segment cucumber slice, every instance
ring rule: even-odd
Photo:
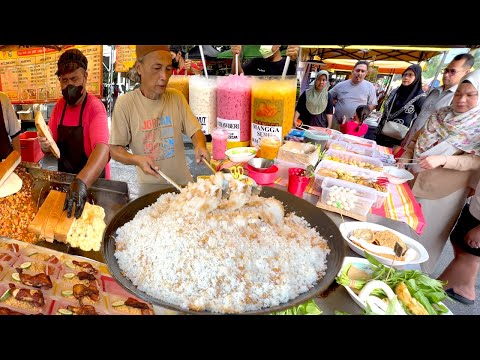
[[[71,290],[63,290],[61,293],[62,296],[67,297],[71,296],[73,295],[73,291]]]
[[[125,301],[117,301],[112,303],[112,307],[117,307],[121,306],[125,304]]]
[[[77,268],[76,267],[71,260],[70,260],[66,262],[65,265],[70,268],[73,269]]]
[[[0,302],[2,302],[8,299],[11,295],[11,290],[10,288],[6,290],[0,298]]]
[[[75,277],[77,275],[74,273],[66,273],[62,276],[67,279],[71,279]]]
[[[62,315],[73,315],[73,312],[67,309],[61,308],[57,310],[57,314],[58,313]]]
[[[38,254],[38,252],[32,252],[32,253],[28,255],[30,257],[34,255]]]
[[[24,269],[28,269],[32,264],[31,262],[25,262],[21,264],[20,263],[20,268]]]
[[[12,273],[11,276],[12,279],[18,282],[20,281],[20,277],[19,273]]]

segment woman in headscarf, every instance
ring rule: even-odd
[[[415,134],[402,157],[403,166],[411,160],[417,163],[410,171],[415,175],[413,182],[412,190],[417,200],[421,204],[426,223],[426,228],[419,239],[429,252],[429,260],[421,265],[423,270],[428,273],[433,272],[437,261],[442,251],[452,229],[471,190],[475,188],[480,175],[480,104],[478,93],[480,86],[480,69],[468,74],[461,79],[450,106],[444,107],[433,113],[427,121],[426,125]]]
[[[397,89],[393,90],[385,102],[384,107],[384,111],[378,127],[376,131],[376,142],[380,145],[390,147],[401,144],[401,142],[416,118],[422,107],[426,97],[425,93],[422,89],[421,67],[415,64],[408,67],[402,74],[402,83]],[[384,127],[389,122],[394,122],[404,126],[400,126],[401,130],[397,136],[393,137],[386,135],[391,133],[387,131],[391,124],[386,127],[384,132]]]
[[[297,128],[304,124],[305,125],[329,128],[332,128],[333,110],[333,98],[328,92],[328,79],[329,75],[327,71],[322,70],[317,73],[314,84],[301,95],[297,103],[294,119],[294,124]]]

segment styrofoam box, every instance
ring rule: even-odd
[[[357,176],[361,177],[365,179],[374,179],[378,174],[377,172],[367,169],[359,167],[341,163],[335,161],[329,160],[322,160],[317,166],[315,170],[315,175],[314,188],[320,190],[322,183],[325,178],[325,176],[317,174],[317,171],[323,168],[334,170],[341,170],[348,173],[353,176]],[[356,184],[376,191],[377,195],[377,199],[373,207],[376,208],[383,206],[384,202],[388,195],[388,192],[384,192],[376,190],[367,186]]]
[[[351,152],[359,155],[371,157],[378,158],[377,153],[375,149],[359,145],[357,145],[343,141],[330,141],[328,145],[328,148],[334,150]],[[346,150],[336,149],[334,148],[335,144],[341,147]]]
[[[372,171],[376,173],[376,177],[382,176],[383,167],[383,163],[378,159],[366,156],[358,155],[353,153],[342,151],[330,149],[325,153],[325,157],[330,156],[338,158],[347,161],[353,161],[366,163],[371,165],[379,169],[378,171],[366,168],[364,168]],[[349,164],[348,165],[357,166],[359,165]]]
[[[346,181],[332,178],[325,178],[322,184],[321,202],[330,205],[328,202],[331,201],[335,202],[338,201],[352,200],[354,204],[348,208],[350,209],[342,208],[365,217],[369,211],[377,200],[376,190],[360,185]],[[332,199],[332,194],[333,196],[339,187],[349,189],[344,195],[346,199]],[[355,189],[355,194],[350,192]]]
[[[375,149],[377,145],[375,141],[373,140],[363,138],[352,135],[344,134],[342,138],[342,141],[350,143]]]
[[[281,178],[288,179],[288,169],[291,168],[299,168],[306,169],[306,165],[298,163],[289,162],[276,158],[275,160],[274,158],[274,163],[278,168],[277,178]]]

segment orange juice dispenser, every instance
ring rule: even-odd
[[[184,96],[188,103],[189,101],[189,76],[183,75],[172,75],[169,80],[167,87],[168,88],[173,88],[179,90]]]
[[[257,77],[253,79],[252,88],[252,107],[251,116],[252,122],[251,145],[256,147],[260,146],[260,141],[262,137],[277,137],[280,141],[286,136],[293,126],[293,121],[295,108],[296,92],[296,86],[297,84],[295,76],[287,76],[283,78],[277,76],[273,77]]]
[[[252,78],[243,75],[232,75],[218,78],[217,89],[217,126],[228,130],[229,135],[228,137],[227,148],[249,146],[251,134],[251,94]]]
[[[199,75],[190,76],[189,83],[189,104],[192,111],[199,121],[202,127],[203,134],[210,134],[217,125],[217,106],[216,99],[217,81],[216,77],[212,76],[207,77]]]

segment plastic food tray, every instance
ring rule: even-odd
[[[383,168],[383,163],[378,159],[366,156],[359,155],[349,152],[341,151],[330,149],[325,154],[324,159],[328,160],[332,160],[325,157],[329,156],[334,157],[340,159],[344,161],[353,162],[351,163],[344,163],[352,166],[357,166],[363,168],[363,166],[359,166],[359,163],[366,163],[379,170],[374,170],[367,167],[364,169],[370,170],[376,173],[376,177],[382,176]]]
[[[352,135],[344,134],[342,138],[342,141],[366,147],[371,148],[375,150],[377,145],[375,141],[368,139],[363,138]]]
[[[369,211],[377,200],[376,190],[360,185],[346,181],[332,178],[325,178],[322,184],[321,202],[333,206],[343,209],[362,216],[366,216]],[[349,189],[349,192],[344,193],[345,199],[332,200],[331,195],[334,195],[339,187]],[[348,210],[336,202],[338,201],[353,200],[353,205]],[[355,189],[355,194],[350,192]]]
[[[357,176],[361,177],[365,179],[375,179],[378,174],[377,172],[363,168],[350,165],[330,160],[322,160],[315,169],[315,173],[314,188],[320,190],[322,183],[325,178],[325,176],[317,174],[317,171],[321,169],[340,170],[348,173],[353,176]],[[354,183],[351,183],[363,187],[376,191],[377,195],[377,200],[373,207],[377,208],[383,206],[384,202],[388,195],[388,191],[386,192],[379,191],[370,187]]]

